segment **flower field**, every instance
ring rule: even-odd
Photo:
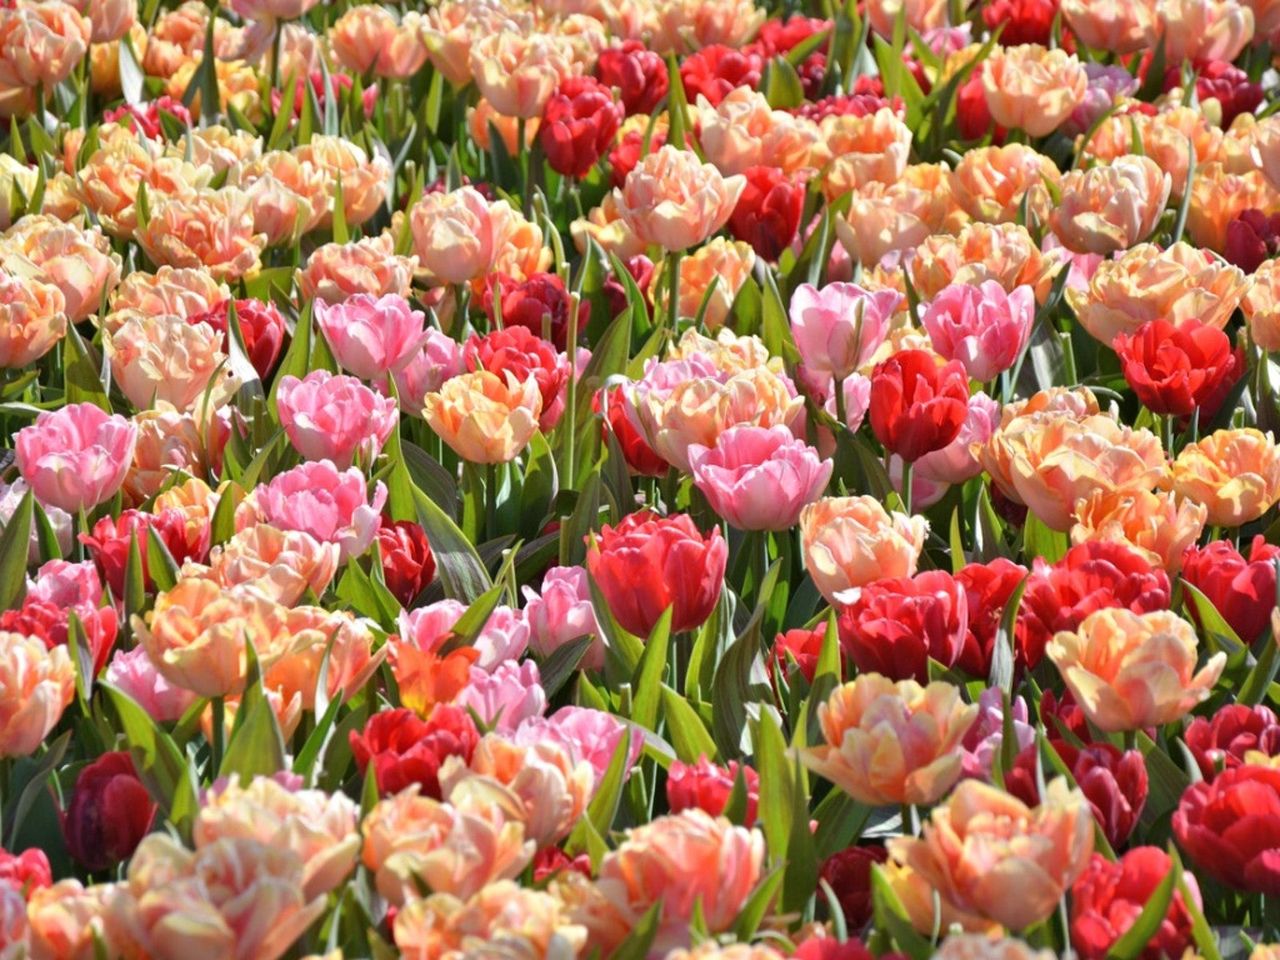
[[[0,960],[972,960],[1273,960],[1280,952],[1280,72],[1280,0],[440,0],[429,5],[276,0],[0,0]]]

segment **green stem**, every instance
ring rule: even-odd
[[[575,445],[577,425],[577,382],[576,363],[577,343],[579,334],[578,325],[578,295],[571,295],[566,342],[566,352],[568,364],[566,407],[562,416],[563,427],[566,431],[565,444],[565,471],[563,475],[569,488],[574,486],[576,475],[576,452]]]
[[[272,63],[271,70],[271,81],[272,89],[279,89],[281,76],[280,71],[280,65],[282,50],[284,22],[277,20],[275,26],[273,41]]]
[[[668,288],[667,319],[668,333],[672,340],[676,338],[679,316],[680,266],[683,255],[682,251],[669,251],[666,257],[666,264]]]
[[[521,181],[521,190],[523,201],[523,212],[526,218],[530,217],[532,210],[532,200],[531,181],[528,152],[525,145],[527,118],[517,117],[517,140],[516,149],[519,157],[518,165]]]
[[[844,378],[836,378],[834,383],[835,397],[836,417],[841,425],[847,427],[847,407],[843,388]]]
[[[485,534],[486,538],[496,535],[497,531],[496,515],[499,473],[499,464],[488,464],[487,469],[487,474],[485,486]]]
[[[912,473],[912,462],[903,459],[902,473],[901,478],[901,493],[905,512],[910,515],[912,511],[912,484],[913,480]]]
[[[464,460],[462,467],[462,482],[463,504],[462,527],[463,533],[474,543],[481,543],[482,503],[486,496],[485,481],[481,466]]]
[[[210,781],[216,780],[219,774],[225,752],[225,702],[224,697],[218,696],[211,699],[212,722],[211,755],[211,772]]]

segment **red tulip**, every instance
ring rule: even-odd
[[[551,168],[562,175],[578,179],[585,177],[608,149],[622,120],[622,107],[614,101],[610,90],[593,77],[571,76],[564,79],[545,105],[538,133],[539,142]]]
[[[1247,560],[1230,541],[1221,540],[1212,542],[1203,547],[1189,546],[1183,556],[1182,578],[1205,595],[1241,639],[1250,644],[1267,628],[1271,612],[1276,604],[1276,558],[1280,556],[1280,547],[1267,543],[1260,534],[1253,539]],[[1190,607],[1193,615],[1198,620],[1194,604]]]
[[[572,871],[589,878],[592,872],[590,854],[583,853],[571,858],[559,847],[549,846],[538,850],[532,861],[533,881],[535,885],[541,885],[547,880],[564,871]]]
[[[0,630],[41,638],[48,649],[67,643],[70,617],[74,611],[81,624],[81,636],[93,664],[94,676],[107,665],[118,634],[118,614],[114,606],[96,607],[81,603],[70,609],[48,601],[27,597],[21,607],[0,613]]]
[[[862,942],[854,938],[843,942],[828,936],[813,936],[798,944],[791,956],[793,960],[873,960],[874,956]],[[904,955],[891,953],[880,954],[881,960],[898,960]]]
[[[777,635],[774,646],[771,664],[774,670],[784,676],[788,676],[791,670],[797,670],[811,684],[816,674],[817,662],[825,639],[826,629],[825,624],[821,624],[813,630],[801,628],[793,629]]]
[[[1145,846],[1132,848],[1114,863],[1096,852],[1072,888],[1071,941],[1082,960],[1102,960],[1113,946],[1134,924],[1153,894],[1172,869],[1171,857],[1158,847]],[[1175,889],[1173,900],[1157,931],[1138,955],[1142,960],[1158,960],[1165,957],[1180,957],[1191,947],[1193,936],[1191,919],[1181,892]],[[1195,878],[1188,870],[1183,876],[1198,908],[1202,906]]]
[[[982,14],[984,22],[990,31],[1003,24],[1004,28],[999,41],[1004,46],[1028,44],[1038,44],[1048,47],[1054,20],[1058,12],[1058,0],[994,0],[983,5]]]
[[[620,98],[627,115],[650,114],[668,93],[669,79],[666,63],[660,55],[651,51],[640,40],[626,40],[622,44],[602,50],[596,64],[596,76],[605,86],[618,89]]]
[[[137,539],[145,588],[149,591],[154,589],[148,563],[148,529],[154,529],[179,566],[187,559],[202,561],[207,550],[208,543],[197,544],[193,550],[187,538],[187,519],[182,511],[175,509],[162,510],[158,515],[130,509],[122,512],[118,518],[104,517],[94,525],[92,534],[80,534],[80,540],[87,548],[104,581],[108,584],[117,602],[123,598],[128,559],[132,540]]]
[[[648,293],[655,268],[654,264],[646,255],[640,254],[626,260],[624,264],[628,272],[645,298],[646,314],[651,305]],[[618,316],[629,304],[625,288],[619,278],[611,272],[604,283],[603,292],[609,304],[609,314],[611,318]]]
[[[888,856],[885,847],[877,845],[851,846],[831,856],[822,864],[820,876],[832,889],[842,909],[848,930],[859,930],[869,921],[872,912],[871,879],[871,870],[874,865],[886,863]]]
[[[704,96],[712,106],[716,106],[734,89],[740,86],[757,87],[762,78],[764,61],[760,54],[745,50],[736,50],[723,45],[716,44],[705,47],[684,59],[680,67],[682,82],[689,103],[696,103],[699,95]]]
[[[861,672],[875,671],[894,680],[915,679],[922,683],[927,681],[929,658],[935,659],[945,667],[954,666],[964,646],[968,620],[965,590],[957,580],[944,571],[928,571],[909,578],[892,578],[875,581],[862,589],[856,601],[841,612],[838,622],[841,647]]]
[[[956,91],[956,118],[957,130],[963,140],[978,140],[984,137],[990,132],[994,143],[998,145],[1003,143],[1008,131],[995,123],[987,105],[981,70],[974,70],[963,84]]]
[[[999,626],[1009,599],[1027,574],[1027,569],[1004,558],[998,558],[986,564],[970,563],[956,573],[956,579],[965,591],[968,616],[968,626],[963,649],[956,664],[972,677],[985,678],[989,675],[993,649]]]
[[[628,515],[615,528],[605,525],[589,546],[586,566],[603,594],[610,611],[625,630],[646,638],[665,610],[673,606],[672,632],[685,632],[700,626],[710,615],[719,599],[727,560],[727,545],[716,527],[705,537],[686,514],[678,514],[663,518],[645,510]]]
[[[607,434],[611,432],[618,442],[630,470],[638,475],[657,477],[666,476],[670,465],[654,452],[626,414],[623,399],[624,387],[620,384],[607,388],[600,388],[593,397],[593,411],[603,415],[602,434],[607,444]]]
[[[103,114],[103,122],[113,122],[134,131],[139,131],[148,138],[154,140],[163,140],[165,135],[161,120],[162,113],[168,115],[185,127],[192,127],[192,117],[186,106],[181,102],[166,95],[155,100],[140,104],[124,104]]]
[[[952,442],[958,435],[967,415],[969,394],[967,377],[964,366],[956,360],[941,365],[933,354],[922,350],[905,350],[896,353],[876,367],[871,377],[869,418],[874,434],[887,450],[911,462]]]
[[[1247,209],[1235,216],[1227,225],[1226,239],[1223,255],[1226,260],[1247,273],[1253,273],[1264,262],[1280,253],[1280,213],[1274,213],[1269,216],[1259,209]]]
[[[1264,92],[1261,84],[1253,82],[1245,71],[1228,61],[1215,60],[1193,62],[1197,73],[1195,91],[1198,102],[1203,105],[1208,100],[1218,100],[1221,116],[1219,123],[1223,129],[1229,128],[1236,117],[1243,113],[1252,113],[1263,100]],[[1164,91],[1169,92],[1183,86],[1182,67],[1175,64],[1167,69],[1164,80]]]
[[[1224,771],[1213,780],[1194,783],[1186,789],[1172,819],[1173,832],[1179,845],[1205,874],[1234,889],[1273,896],[1280,895],[1280,769],[1247,765]]]
[[[1039,708],[1040,720],[1050,738],[1059,738],[1069,734],[1086,745],[1095,742],[1082,708],[1077,703],[1069,690],[1065,691],[1060,700],[1052,690],[1044,690]]]
[[[1042,658],[1046,644],[1056,632],[1075,630],[1087,615],[1096,610],[1115,607],[1125,608],[1141,613],[1169,608],[1172,588],[1165,570],[1150,565],[1146,559],[1124,545],[1108,541],[1088,541],[1071,548],[1056,564],[1050,565],[1037,558],[1021,603],[1015,633],[1018,655],[1028,667],[1034,668]]]
[[[744,171],[747,183],[729,220],[729,229],[734,237],[750,244],[757,254],[766,260],[773,261],[790,245],[797,231],[804,204],[805,191],[802,185],[778,168],[756,165]]]
[[[81,770],[75,784],[70,803],[63,817],[63,830],[68,853],[89,871],[101,871],[129,858],[150,829],[157,807],[135,772],[133,760],[127,751],[107,752]]]
[[[643,131],[631,130],[623,135],[609,153],[608,157],[612,185],[621,188],[624,184],[628,175],[646,153],[644,146],[645,135]],[[650,133],[648,154],[657,151],[666,141],[666,130],[659,130]]]
[[[436,706],[427,721],[421,721],[413,711],[404,708],[384,710],[371,716],[361,733],[352,731],[349,736],[353,754],[362,777],[372,761],[380,796],[397,794],[411,784],[419,784],[424,795],[439,799],[441,795],[438,777],[440,767],[447,757],[458,756],[468,763],[479,740],[479,733],[469,713],[463,708],[442,704]]]
[[[1112,846],[1119,847],[1128,839],[1136,825],[1147,800],[1149,785],[1145,761],[1138,750],[1121,751],[1107,743],[1095,743],[1080,749],[1053,736],[1054,731],[1050,730],[1050,742],[1072,773],[1073,778],[1089,802],[1095,819]],[[1040,802],[1036,772],[1039,747],[1033,743],[1018,754],[1013,769],[1005,774],[1006,789],[1033,807]]]
[[[1257,751],[1269,756],[1280,754],[1280,720],[1270,708],[1264,705],[1226,704],[1218,708],[1212,717],[1194,717],[1183,734],[1185,744],[1195,758],[1205,780],[1213,780],[1221,769],[1234,769],[1243,765],[1246,753]]]
[[[33,890],[50,886],[52,882],[52,871],[46,854],[40,848],[30,848],[19,854],[13,854],[0,849],[0,884],[5,884],[27,896]]]
[[[495,288],[501,289],[501,327],[524,327],[538,337],[544,337],[549,329],[550,340],[560,352],[566,349],[569,321],[570,298],[562,280],[555,274],[537,273],[518,283],[510,277],[494,274],[489,277],[482,295],[482,307],[496,327],[499,313],[495,303]],[[584,301],[579,307],[579,333],[584,332],[589,309]]]
[[[258,376],[264,380],[268,378],[281,352],[286,328],[284,318],[274,304],[253,299],[238,299],[234,301],[237,318],[248,359]],[[227,342],[228,318],[231,300],[224,300],[208,311],[190,316],[187,320],[193,324],[202,322],[208,324],[224,336],[224,349],[230,349]]]
[[[403,607],[407,607],[433,579],[435,574],[435,560],[424,530],[419,524],[411,521],[389,521],[384,518],[377,534],[384,578],[387,588]]]
[[[691,808],[698,808],[713,816],[719,816],[727,805],[735,784],[738,772],[741,768],[747,796],[743,825],[750,827],[755,824],[759,795],[759,776],[753,768],[730,761],[727,767],[717,766],[703,756],[695,765],[674,761],[668,771],[666,789],[669,808],[673,814]]]
[[[1232,349],[1230,338],[1219,328],[1191,319],[1177,325],[1161,318],[1143,324],[1131,335],[1120,334],[1112,344],[1120,359],[1126,380],[1144,406],[1156,414],[1188,417],[1198,408],[1206,421],[1214,415],[1245,368],[1242,348]]]
[[[522,383],[532,374],[538,386],[542,402],[540,425],[544,430],[551,429],[563,411],[563,402],[560,393],[568,374],[568,366],[550,343],[523,326],[510,326],[485,335],[473,334],[463,348],[463,365],[468,371],[486,370],[501,377],[508,372]]]

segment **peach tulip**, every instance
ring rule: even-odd
[[[1169,175],[1147,156],[1119,158],[1106,165],[1071,172],[1061,180],[1061,201],[1054,206],[1049,217],[1050,227],[1067,248],[1082,253],[1110,254],[1133,246],[1151,234],[1164,210],[1169,197],[1171,182]]]
[[[263,522],[238,531],[227,543],[213,549],[209,557],[210,575],[224,588],[243,586],[283,606],[293,607],[309,588],[316,596],[322,596],[337,572],[340,552],[337,544],[320,542],[307,533],[295,530],[282,531]]]
[[[957,202],[974,219],[989,223],[1015,222],[1026,196],[1028,213],[1043,223],[1051,207],[1047,185],[1057,188],[1063,178],[1053,161],[1030,146],[1015,143],[1002,146],[979,147],[966,152],[956,166],[954,179]]]
[[[920,298],[925,301],[931,300],[950,284],[979,284],[986,280],[995,280],[1009,293],[1023,285],[1030,285],[1035,291],[1037,302],[1045,302],[1055,277],[1067,260],[1064,250],[1042,252],[1025,227],[1011,223],[998,224],[970,223],[961,228],[955,236],[936,235],[924,240],[908,268],[912,282]]]
[[[104,352],[116,383],[134,406],[141,410],[163,403],[183,412],[190,411],[207,401],[211,408],[226,402],[238,387],[238,381],[226,362],[228,356],[222,351],[223,335],[207,323],[192,323],[172,315],[139,315],[132,317],[104,339]]]
[[[873,496],[823,498],[803,508],[799,520],[806,568],[821,594],[832,604],[838,603],[852,591],[878,579],[913,576],[928,530],[928,521],[923,517],[887,511]]]
[[[1077,58],[1061,49],[1049,50],[1037,43],[1008,47],[997,47],[980,67],[986,103],[996,124],[1021,130],[1033,137],[1046,136],[1058,128],[1083,101],[1087,87],[1087,76],[1083,66]]]
[[[537,429],[542,397],[532,376],[520,383],[509,370],[501,377],[484,369],[455,377],[445,382],[437,392],[427,394],[424,403],[424,417],[433,430],[463,459],[473,463],[503,463],[514,459],[525,447]]]
[[[618,199],[618,209],[623,219],[642,242],[660,246],[667,251],[682,251],[707,239],[727,222],[745,186],[745,180],[740,174],[724,178],[714,166],[700,162],[695,154],[668,144],[643,158],[629,174]]]
[[[1209,524],[1234,528],[1259,518],[1280,499],[1280,448],[1272,436],[1251,428],[1219,430],[1184,448],[1173,462],[1173,485],[1178,494],[1207,508]]]
[[[0,369],[18,369],[33,364],[51,350],[66,335],[68,320],[64,296],[58,287],[35,276],[28,277],[18,273],[12,273],[0,266]]]
[[[157,198],[151,209],[151,219],[135,232],[135,239],[153,262],[179,267],[204,267],[218,280],[236,280],[260,268],[259,256],[266,243],[265,235],[253,233],[254,219],[249,197],[241,191],[225,187],[218,191],[208,190],[185,197]]]
[[[1254,343],[1265,351],[1280,351],[1280,260],[1273,259],[1265,262],[1255,271],[1241,305],[1250,336]]]
[[[1122,55],[1131,53],[1153,46],[1158,28],[1155,0],[1063,0],[1061,7],[1064,22],[1081,42],[1092,49]]]
[[[889,183],[874,181],[859,185],[851,192],[848,213],[835,221],[837,237],[851,259],[868,266],[877,264],[889,254],[914,248],[934,233],[953,233],[963,225],[969,215],[959,206],[954,176],[943,164],[914,164],[907,167],[899,178]]]
[[[6,692],[0,703],[0,758],[25,757],[35,752],[55,725],[74,696],[76,672],[65,644],[47,648],[43,639],[0,630],[0,687]]]
[[[1197,541],[1206,523],[1208,511],[1204,505],[1165,491],[1123,489],[1116,491],[1099,490],[1077,503],[1073,511],[1074,523],[1070,532],[1072,543],[1077,544],[1095,540],[1104,540],[1122,543],[1141,554],[1154,566],[1163,566],[1171,575],[1180,571],[1184,549]]]
[[[418,257],[397,255],[392,236],[384,234],[344,244],[332,243],[320,246],[311,254],[296,276],[300,296],[329,304],[341,303],[352,296],[361,293],[376,297],[395,295],[407,298],[410,294],[414,271],[418,263]]]

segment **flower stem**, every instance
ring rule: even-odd
[[[679,316],[680,268],[681,260],[683,255],[681,251],[669,251],[666,260],[667,279],[668,283],[667,324],[670,337],[674,340],[676,336]]]
[[[901,481],[901,494],[905,512],[910,515],[912,511],[912,463],[903,458]]]
[[[211,772],[210,781],[216,780],[220,770],[225,752],[225,701],[223,696],[218,696],[211,699],[212,722],[211,739]]]

